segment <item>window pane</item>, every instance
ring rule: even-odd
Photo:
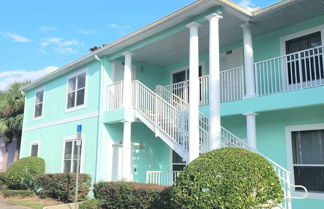
[[[74,144],[74,150],[73,159],[77,159],[78,146],[76,145],[76,141]],[[80,148],[80,155],[78,156],[81,156],[81,145]]]
[[[77,160],[73,160],[73,173],[76,173],[77,169]],[[79,173],[80,171],[80,164],[79,166]]]
[[[173,156],[172,154],[173,158],[173,161],[171,162],[176,163],[185,163],[181,157],[174,151],[173,152]]]
[[[295,184],[297,185],[301,185],[305,186],[308,190],[308,191],[315,192],[324,192],[324,166],[322,167],[311,167],[295,166],[294,168],[295,180]]]
[[[77,105],[76,103],[77,106],[85,104],[84,103],[85,89],[80,89],[82,90],[78,90],[77,93]]]
[[[73,93],[69,93],[68,96],[68,102],[67,107],[70,108],[75,106],[75,92],[71,92]]]
[[[35,116],[34,114],[35,118],[38,117],[42,116],[42,110],[43,104],[42,103],[35,106]]]
[[[306,131],[292,132],[293,157],[293,163],[296,164],[324,164],[324,130],[314,130],[310,131]]]
[[[71,160],[64,160],[64,173],[70,173],[71,171]]]
[[[173,171],[182,171],[184,169],[185,165],[173,165]]]
[[[36,94],[36,104],[43,102],[43,95],[44,91],[42,90],[43,91],[38,91]]]
[[[68,91],[70,92],[75,90],[76,88],[76,77],[73,77],[69,79],[68,82]]]
[[[31,150],[31,156],[33,157],[37,157],[38,155],[38,145],[32,145]]]
[[[65,142],[65,148],[64,159],[71,159],[72,155],[71,157],[72,153],[72,142]]]
[[[83,74],[78,75],[78,84],[77,88],[80,89],[80,88],[84,88],[85,86],[86,73],[81,73]]]

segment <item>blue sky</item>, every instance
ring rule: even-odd
[[[117,1],[97,0],[57,0],[53,1],[35,0],[22,1],[20,0],[1,1],[0,13],[0,90],[7,88],[13,81],[31,80],[35,79],[60,67],[88,53],[90,47],[111,42],[143,26],[194,1],[192,0],[121,0]],[[279,0],[236,0],[234,1],[246,7],[264,7]]]

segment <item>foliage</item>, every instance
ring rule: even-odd
[[[2,191],[3,196],[6,197],[29,197],[34,195],[34,192],[30,190],[6,190]]]
[[[20,145],[23,118],[24,106],[24,96],[19,89],[26,85],[30,82],[22,82],[20,83],[16,83],[12,84],[8,90],[0,92],[0,137],[8,146],[13,140],[17,139],[17,146],[19,149]]]
[[[230,209],[234,208],[239,209],[254,208],[258,208],[262,205],[269,204],[271,201],[273,204],[281,202],[283,198],[283,192],[280,185],[278,177],[270,163],[265,159],[259,155],[243,149],[237,148],[223,148],[206,153],[202,155],[187,166],[180,174],[172,189],[172,203],[179,208],[196,209],[204,208],[217,209]]]
[[[6,189],[7,187],[7,174],[4,172],[0,172],[0,191]]]
[[[35,181],[36,193],[38,195],[42,198],[50,197],[64,202],[73,202],[74,200],[75,191],[76,175],[71,173],[67,174],[58,173],[56,174],[48,174],[42,175],[37,177]],[[91,177],[86,174],[80,174],[79,179],[78,196],[78,200],[81,201],[85,200],[90,190],[91,182]]]
[[[94,192],[95,198],[101,201],[103,208],[110,209],[118,209],[122,208],[129,209],[168,209],[168,192],[164,192],[167,190],[167,187],[157,185],[136,183],[132,182],[101,182],[94,185]]]
[[[79,204],[79,209],[100,209],[101,207],[101,203],[100,201],[95,199],[90,199],[92,200],[87,200],[82,202],[82,203]]]
[[[19,160],[15,162],[8,168],[7,173],[7,184],[10,189],[33,189],[33,184],[34,180],[36,177],[45,173],[45,162],[42,158],[32,157],[27,157]]]

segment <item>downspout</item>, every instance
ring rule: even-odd
[[[98,182],[97,181],[98,166],[99,154],[99,139],[101,142],[101,129],[102,131],[101,124],[101,120],[102,109],[101,111],[102,105],[102,93],[103,75],[104,65],[104,61],[101,59],[96,55],[94,55],[94,57],[97,61],[101,62],[101,65],[99,73],[99,93],[98,112],[97,128],[97,132],[96,151],[96,157],[95,168],[94,183]]]

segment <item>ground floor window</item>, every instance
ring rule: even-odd
[[[39,145],[37,144],[32,144],[31,147],[31,156],[34,157],[38,157],[38,155]]]
[[[173,171],[179,171],[183,170],[183,169],[186,165],[186,164],[180,156],[174,151],[173,150],[172,159],[172,167]]]
[[[295,184],[305,186],[309,192],[324,192],[324,129],[320,129],[316,130],[291,131],[292,156],[293,168]]]
[[[78,151],[77,140],[68,140],[70,141],[65,141],[64,152],[64,159],[63,166],[64,164],[63,172],[66,173],[76,173],[77,169],[77,161],[80,160],[81,160],[81,151],[82,149],[80,145],[80,154],[78,157]],[[78,170],[80,171],[80,166]]]

